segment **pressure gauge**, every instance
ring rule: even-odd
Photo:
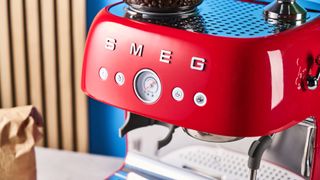
[[[136,94],[139,99],[145,103],[150,104],[152,104],[156,102],[159,98],[161,94],[161,91],[162,89],[160,80],[156,73],[148,69],[143,69],[136,74],[134,81],[134,89]]]

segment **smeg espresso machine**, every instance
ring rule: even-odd
[[[320,116],[320,89],[317,84],[320,77],[320,10],[309,4],[317,1],[276,0],[270,3],[263,0],[128,0],[105,7],[96,17],[88,35],[83,66],[82,89],[89,97],[127,111],[123,127],[118,131],[121,136],[127,135],[128,152],[123,166],[107,179],[212,179],[229,180],[258,179],[262,180],[273,179],[288,180],[309,179],[316,180],[320,179],[320,140],[319,136]]]

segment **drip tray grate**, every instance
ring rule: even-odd
[[[225,180],[249,180],[249,170],[247,164],[248,156],[221,148],[208,147],[202,146],[191,146],[189,147],[183,148],[172,152],[168,154],[161,158],[161,161],[166,162],[165,163],[199,172],[199,174],[207,175],[218,179]],[[302,180],[305,179],[281,167],[275,165],[266,161],[262,161],[260,168],[258,171],[258,180]]]
[[[242,37],[270,35],[275,33],[279,31],[282,27],[276,26],[265,21],[263,14],[264,5],[244,2],[235,0],[210,0],[206,1],[204,6],[200,6],[199,9],[200,15],[204,18],[206,29],[208,34],[227,36],[231,36]]]
[[[239,0],[204,0],[202,4],[198,8],[196,13],[188,16],[171,16],[156,18],[137,13],[133,14],[128,13],[128,6],[124,3],[113,6],[110,10],[111,13],[121,17],[126,17],[134,20],[152,23],[197,32],[213,35],[231,37],[258,37],[276,34],[289,28],[295,28],[288,25],[277,25],[269,23],[264,19],[263,10],[266,5],[246,2]],[[312,12],[308,12],[308,17],[307,22],[319,16],[319,13]]]

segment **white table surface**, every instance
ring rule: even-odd
[[[104,179],[120,167],[123,160],[119,158],[116,158],[104,156],[87,154],[56,150],[52,149],[40,148],[36,147],[37,170],[37,174],[38,180],[100,180]]]

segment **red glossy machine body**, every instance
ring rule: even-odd
[[[269,36],[249,38],[236,38],[216,36],[185,31],[168,27],[135,21],[110,14],[107,7],[98,14],[91,27],[88,37],[83,64],[82,89],[88,96],[105,103],[144,116],[172,124],[205,132],[223,135],[244,137],[266,135],[286,129],[311,116],[320,119],[320,88],[313,91],[307,89],[305,79],[308,74],[312,74],[315,69],[314,60],[320,53],[320,17],[299,27]],[[143,68],[151,69],[159,76],[162,86],[161,96],[157,102],[150,105],[139,100],[134,91],[134,77]],[[206,59],[204,71],[193,70],[190,67],[192,57],[200,57]],[[198,92],[203,92],[207,97],[208,103],[203,107],[196,106],[192,97]],[[172,91],[176,86],[184,89],[184,99],[179,102],[172,99]],[[164,63],[159,60],[161,50],[172,50],[170,64]],[[141,56],[130,55],[130,48],[132,43],[144,46]],[[116,72],[122,72],[125,76],[125,82],[123,86],[119,86],[115,81]],[[106,38],[116,39],[114,50],[105,49]],[[99,71],[102,66],[108,70],[108,76],[107,80],[100,80]],[[313,179],[320,179],[320,165],[315,165],[313,169]],[[317,144],[314,163],[318,164],[320,140]]]
[[[308,60],[320,55],[320,18],[297,28],[271,36],[255,38],[229,38],[190,32],[162,26],[134,21],[109,14],[107,10],[103,10],[96,18],[92,26],[88,37],[83,67],[82,89],[91,97],[108,104],[148,117],[176,125],[201,131],[230,136],[256,136],[270,134],[287,128],[311,116],[316,116],[320,114],[319,106],[320,98],[319,90],[312,91],[303,89],[301,83],[308,72],[312,68],[308,67]],[[145,67],[156,72],[161,81],[163,90],[160,98],[155,104],[149,105],[139,100],[134,91],[133,82],[136,73]],[[190,69],[191,58],[195,56],[206,59],[204,72]],[[197,92],[203,92],[207,97],[208,101],[205,107],[199,107],[194,104],[193,97]],[[176,86],[184,90],[185,96],[183,101],[178,102],[173,99],[171,93]],[[173,51],[170,65],[159,61],[161,50],[169,50]],[[142,56],[135,56],[130,54],[131,43],[144,46]],[[122,72],[126,79],[124,86],[118,86],[113,78],[117,72]],[[113,51],[105,49],[106,38],[114,38],[117,42]],[[104,81],[99,78],[99,71],[100,67],[106,67],[108,71],[108,79]]]

